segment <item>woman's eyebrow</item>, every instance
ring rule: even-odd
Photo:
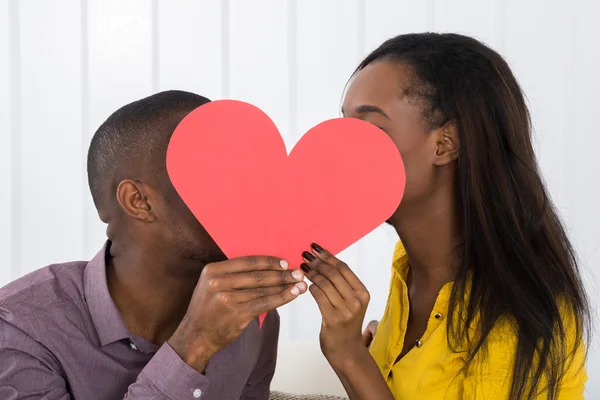
[[[355,112],[360,113],[367,113],[374,112],[379,114],[383,116],[387,119],[391,118],[379,107],[373,105],[369,105],[365,104],[363,105],[359,105],[355,107]],[[346,114],[345,113],[343,107],[341,110],[342,115]]]

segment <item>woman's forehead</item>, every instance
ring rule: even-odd
[[[381,106],[392,101],[396,101],[402,97],[403,89],[409,85],[410,77],[410,72],[407,67],[398,62],[388,61],[377,61],[370,64],[356,74],[351,81],[344,98],[344,108],[349,110],[360,104],[369,104]]]
[[[401,63],[393,61],[378,61],[368,65],[354,76],[345,94],[342,109],[346,115],[354,113],[357,108],[366,105],[378,107],[385,110],[398,105],[400,99],[402,99],[405,89],[410,85],[411,73],[409,69]]]

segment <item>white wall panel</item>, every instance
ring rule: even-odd
[[[158,0],[157,18],[158,26],[155,31],[158,43],[158,91],[175,89],[190,91],[212,99],[222,98],[223,94],[223,54],[226,49],[223,42],[223,27],[224,9],[222,1],[210,1],[184,0],[175,2],[168,0]]]
[[[563,129],[571,105],[567,101],[567,91],[572,82],[573,76],[569,73],[571,61],[567,55],[573,46],[572,26],[570,19],[572,8],[568,2],[548,2],[541,0],[522,2],[515,0],[506,1],[505,13],[508,24],[504,36],[505,49],[504,54],[520,82],[529,102],[534,128],[534,139],[540,165],[549,189],[560,209],[564,203],[562,186],[563,176]],[[536,16],[535,28],[531,23],[531,19]],[[561,62],[557,62],[557,55],[563,55]],[[538,13],[543,9],[543,14]]]
[[[20,115],[15,115],[20,121],[20,196],[21,202],[19,219],[21,226],[20,247],[21,273],[25,273],[51,263],[81,258],[82,242],[82,186],[80,157],[81,145],[81,89],[79,1],[75,0],[60,1],[54,0],[45,2],[19,1],[20,73]]]
[[[565,206],[563,212],[568,223],[572,238],[580,256],[589,293],[592,297],[595,321],[595,335],[588,361],[588,374],[590,379],[587,385],[586,398],[593,399],[600,398],[600,383],[597,378],[600,377],[600,345],[599,330],[600,312],[600,235],[597,230],[600,225],[600,208],[597,203],[600,196],[600,186],[597,182],[597,177],[600,170],[597,157],[598,122],[597,115],[600,108],[600,76],[597,69],[600,64],[600,47],[597,42],[600,37],[600,26],[597,19],[598,11],[592,12],[599,4],[593,0],[581,0],[573,3],[574,9],[570,23],[572,40],[565,54],[557,53],[554,59],[555,64],[567,63],[566,74],[570,79],[564,100],[550,92],[554,86],[548,88],[548,103],[561,100],[565,106],[560,114],[566,114],[562,125],[557,125],[554,129],[560,129],[563,139],[561,147],[556,149],[547,158],[560,154],[563,181],[560,193]]]
[[[499,43],[497,39],[497,34],[501,33],[503,26],[498,26],[503,23],[498,17],[499,15],[495,12],[498,2],[497,0],[455,0],[451,2],[443,0],[436,0],[434,8],[434,30],[440,32],[450,32],[464,34],[472,36],[499,50]]]
[[[355,68],[365,55],[362,43],[362,34],[363,16],[360,12],[360,0],[339,0],[324,2],[317,0],[298,1],[296,17],[297,32],[295,36],[297,75],[296,103],[299,111],[298,120],[298,138],[315,125],[327,119],[341,117],[340,111],[345,87]]]
[[[275,0],[258,0],[250,2],[243,0],[230,0],[228,9],[229,19],[228,56],[227,75],[229,79],[228,89],[224,96],[230,98],[247,101],[259,107],[271,117],[281,132],[288,146],[294,143],[291,133],[294,128],[290,123],[290,88],[293,84],[290,80],[290,52],[295,51],[290,45],[289,40],[288,22],[290,18],[290,8],[295,2]]]
[[[88,88],[89,97],[87,102],[89,107],[87,128],[88,144],[96,129],[114,112],[123,105],[153,94],[153,85],[152,2],[148,0],[108,0],[106,1],[90,1],[87,6],[86,21],[88,38],[87,42],[88,74],[89,79]],[[105,226],[99,220],[88,189],[85,196],[85,211],[86,234],[84,252],[86,257],[92,257],[103,245],[105,238]]]
[[[365,29],[365,51],[369,52],[373,50],[385,40],[400,34],[425,31],[433,29],[433,24],[435,15],[432,0],[413,1],[411,0],[364,0]]]

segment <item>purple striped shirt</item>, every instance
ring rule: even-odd
[[[129,332],[108,291],[106,273],[106,245],[90,262],[73,262],[48,266],[27,275],[0,289],[0,400],[115,400],[119,399],[138,400],[188,400],[268,399],[270,384],[275,368],[279,327],[279,317],[276,311],[269,313],[261,330],[256,318],[236,341],[212,357],[203,375],[183,362],[167,343],[158,346]]]

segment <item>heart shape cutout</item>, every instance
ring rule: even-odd
[[[284,141],[272,120],[258,108],[248,103],[232,100],[218,100],[199,107],[187,115],[176,128],[169,143],[166,162],[168,174],[176,190],[191,211],[229,258],[251,255],[270,255],[285,258],[290,264],[290,268],[298,268],[302,261],[302,254],[314,241],[337,255],[386,221],[398,207],[403,195],[406,180],[404,166],[398,149],[389,137],[374,125],[357,119],[339,118],[323,122],[310,129],[299,141],[288,156]]]

